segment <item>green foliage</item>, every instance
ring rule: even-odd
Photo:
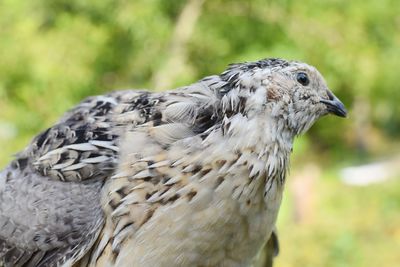
[[[62,113],[85,96],[120,88],[154,88],[154,76],[168,58],[176,22],[188,1],[110,1],[64,1],[15,1],[8,0],[0,2],[0,88],[1,122],[0,143],[4,144],[6,153],[1,155],[0,162],[6,162],[6,155],[22,147],[32,135],[50,125]],[[378,140],[385,140],[385,136],[398,137],[400,128],[400,111],[397,72],[400,67],[400,47],[398,14],[400,6],[396,0],[347,1],[343,0],[329,1],[270,1],[258,0],[248,1],[219,0],[204,2],[200,15],[183,53],[185,68],[171,84],[177,86],[192,82],[204,76],[221,72],[229,63],[254,60],[266,57],[281,57],[306,61],[318,67],[326,77],[331,88],[350,108],[359,101],[367,106],[364,123],[378,134]],[[350,112],[350,120],[325,119],[318,123],[307,137],[317,142],[316,151],[333,151],[332,155],[335,159],[336,151],[352,151],[360,146],[359,136],[350,133],[360,131],[362,127],[354,122],[359,114]],[[362,152],[374,151],[367,132],[361,142]],[[2,133],[9,128],[14,129],[16,137]]]
[[[400,94],[398,78],[400,67],[400,2],[396,0],[337,0],[269,1],[205,0],[198,21],[179,55],[183,60],[184,67],[170,83],[170,88],[190,83],[207,75],[221,73],[228,63],[255,60],[267,57],[280,57],[305,61],[316,66],[325,76],[331,89],[350,108],[350,118],[346,120],[331,117],[320,120],[307,135],[296,141],[293,162],[299,167],[308,159],[333,165],[337,159],[340,164],[358,157],[364,158],[367,154],[378,155],[396,151],[395,139],[400,137]],[[49,126],[64,112],[86,96],[123,88],[155,88],[157,72],[168,62],[174,42],[178,18],[190,1],[146,0],[125,1],[121,0],[84,1],[72,0],[2,0],[0,4],[0,144],[0,166],[4,166],[10,159],[12,154],[23,148],[35,134]],[[392,210],[399,210],[399,184],[395,182],[376,188],[347,188],[332,179],[326,179],[317,186],[319,207],[315,220],[305,227],[297,225],[288,219],[291,207],[286,199],[280,224],[282,251],[277,266],[394,266],[398,263],[399,227],[400,218]]]
[[[380,266],[384,267],[397,266],[400,259],[398,251],[400,244],[400,215],[396,212],[400,207],[400,179],[394,179],[384,184],[379,184],[368,187],[350,187],[328,177],[324,179],[317,179],[313,184],[310,198],[312,198],[312,211],[307,214],[307,220],[299,223],[293,220],[296,204],[293,198],[293,186],[289,186],[283,199],[283,203],[278,222],[278,231],[280,238],[281,252],[277,259],[277,266],[284,267],[298,266],[311,267],[351,267]]]

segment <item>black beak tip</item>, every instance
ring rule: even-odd
[[[342,109],[341,112],[333,113],[334,114],[340,117],[345,118],[347,117],[347,110],[346,109]]]
[[[343,103],[339,101],[339,103],[336,103],[336,104],[332,113],[340,117],[346,118],[347,116],[347,111]]]

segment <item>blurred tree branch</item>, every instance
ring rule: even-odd
[[[156,90],[166,89],[171,87],[173,82],[184,70],[186,63],[186,58],[187,52],[186,45],[192,34],[199,17],[202,11],[202,6],[205,0],[189,0],[183,8],[179,16],[175,25],[166,59],[154,76],[153,79]]]

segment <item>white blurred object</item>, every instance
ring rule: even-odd
[[[372,163],[366,165],[350,167],[345,168],[341,170],[340,175],[342,181],[346,184],[357,186],[365,186],[376,183],[380,183],[385,181],[397,175],[400,175],[400,156],[384,161]]]
[[[14,124],[9,123],[4,121],[0,121],[0,139],[7,139],[7,140],[15,138],[15,137],[17,133],[17,129]]]

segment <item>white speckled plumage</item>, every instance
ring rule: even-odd
[[[176,266],[251,266],[257,254],[270,237],[277,217],[294,137],[304,132],[320,117],[329,112],[344,115],[343,105],[332,95],[318,71],[307,64],[276,59],[265,59],[260,61],[232,65],[220,75],[207,77],[192,85],[161,93],[152,93],[144,91],[118,91],[108,95],[89,98],[70,111],[54,126],[38,136],[0,175],[0,224],[5,225],[0,231],[0,266],[40,266]],[[307,82],[298,78],[299,72],[307,76]]]

